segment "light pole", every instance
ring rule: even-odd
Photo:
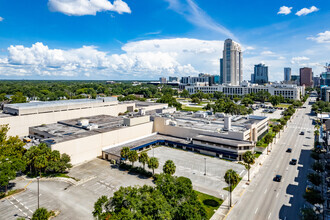
[[[205,170],[204,175],[206,175],[206,158],[204,158],[205,164]]]
[[[228,175],[230,175],[229,180],[229,198],[230,196],[229,201],[229,209],[230,209],[232,201],[231,200],[231,173]]]
[[[38,187],[38,191],[37,189],[38,193],[38,210],[39,208],[39,194],[40,196],[39,191],[39,182],[40,176],[37,177]]]

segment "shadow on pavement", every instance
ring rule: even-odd
[[[304,150],[302,149],[300,156],[298,160],[298,176],[296,176],[294,181],[299,184],[297,185],[289,184],[286,190],[286,193],[291,197],[289,201],[289,205],[283,205],[280,210],[279,215],[279,219],[285,220],[295,220],[300,218],[300,210],[303,206],[305,202],[303,198],[303,195],[305,191],[307,184],[307,175],[309,168],[310,170],[310,165],[312,161],[312,159],[310,155],[311,150]],[[289,170],[293,168],[291,164],[289,168]]]

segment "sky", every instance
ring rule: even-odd
[[[292,67],[292,74],[298,74],[301,67],[312,67],[315,76],[323,72],[325,63],[330,62],[330,0],[274,0],[270,1],[260,0],[235,0],[231,1],[217,0],[35,0],[31,1],[13,0],[0,0],[0,79],[30,79],[99,80],[156,80],[160,77],[197,75],[199,73],[220,74],[219,59],[222,58],[223,43],[225,39],[230,38],[241,44],[243,51],[243,79],[249,80],[255,64],[263,63],[269,66],[269,80],[274,81],[283,81],[284,67]]]

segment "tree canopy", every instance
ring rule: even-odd
[[[176,169],[176,167],[173,161],[171,160],[167,160],[164,165],[163,168],[163,172],[166,174],[173,175],[175,173]]]
[[[105,196],[100,197],[94,205],[93,216],[100,220],[111,218],[112,219],[188,219],[206,219],[206,211],[197,199],[197,194],[193,191],[191,182],[188,178],[182,177],[175,177],[165,174],[160,174],[155,182],[156,187],[153,187],[145,185],[141,187],[121,187],[118,191],[114,193],[113,197],[109,198]]]

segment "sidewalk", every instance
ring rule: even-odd
[[[211,218],[210,220],[216,220],[225,219],[231,210],[239,200],[240,198],[243,194],[245,190],[250,186],[246,184],[248,181],[248,173],[246,173],[242,178],[242,179],[232,192],[232,206],[229,210],[229,193],[228,191],[228,196],[221,205]],[[251,166],[250,173],[250,180],[253,180],[259,172],[260,169],[268,157],[267,152],[267,147],[260,156],[255,160],[255,164]],[[269,154],[270,154],[273,149],[276,145],[276,144],[282,136],[284,132],[292,121],[296,115],[298,111],[296,111],[292,118],[289,120],[286,126],[284,126],[284,129],[280,131],[281,132],[276,135],[276,137],[273,141],[269,146],[268,149],[270,150]]]

